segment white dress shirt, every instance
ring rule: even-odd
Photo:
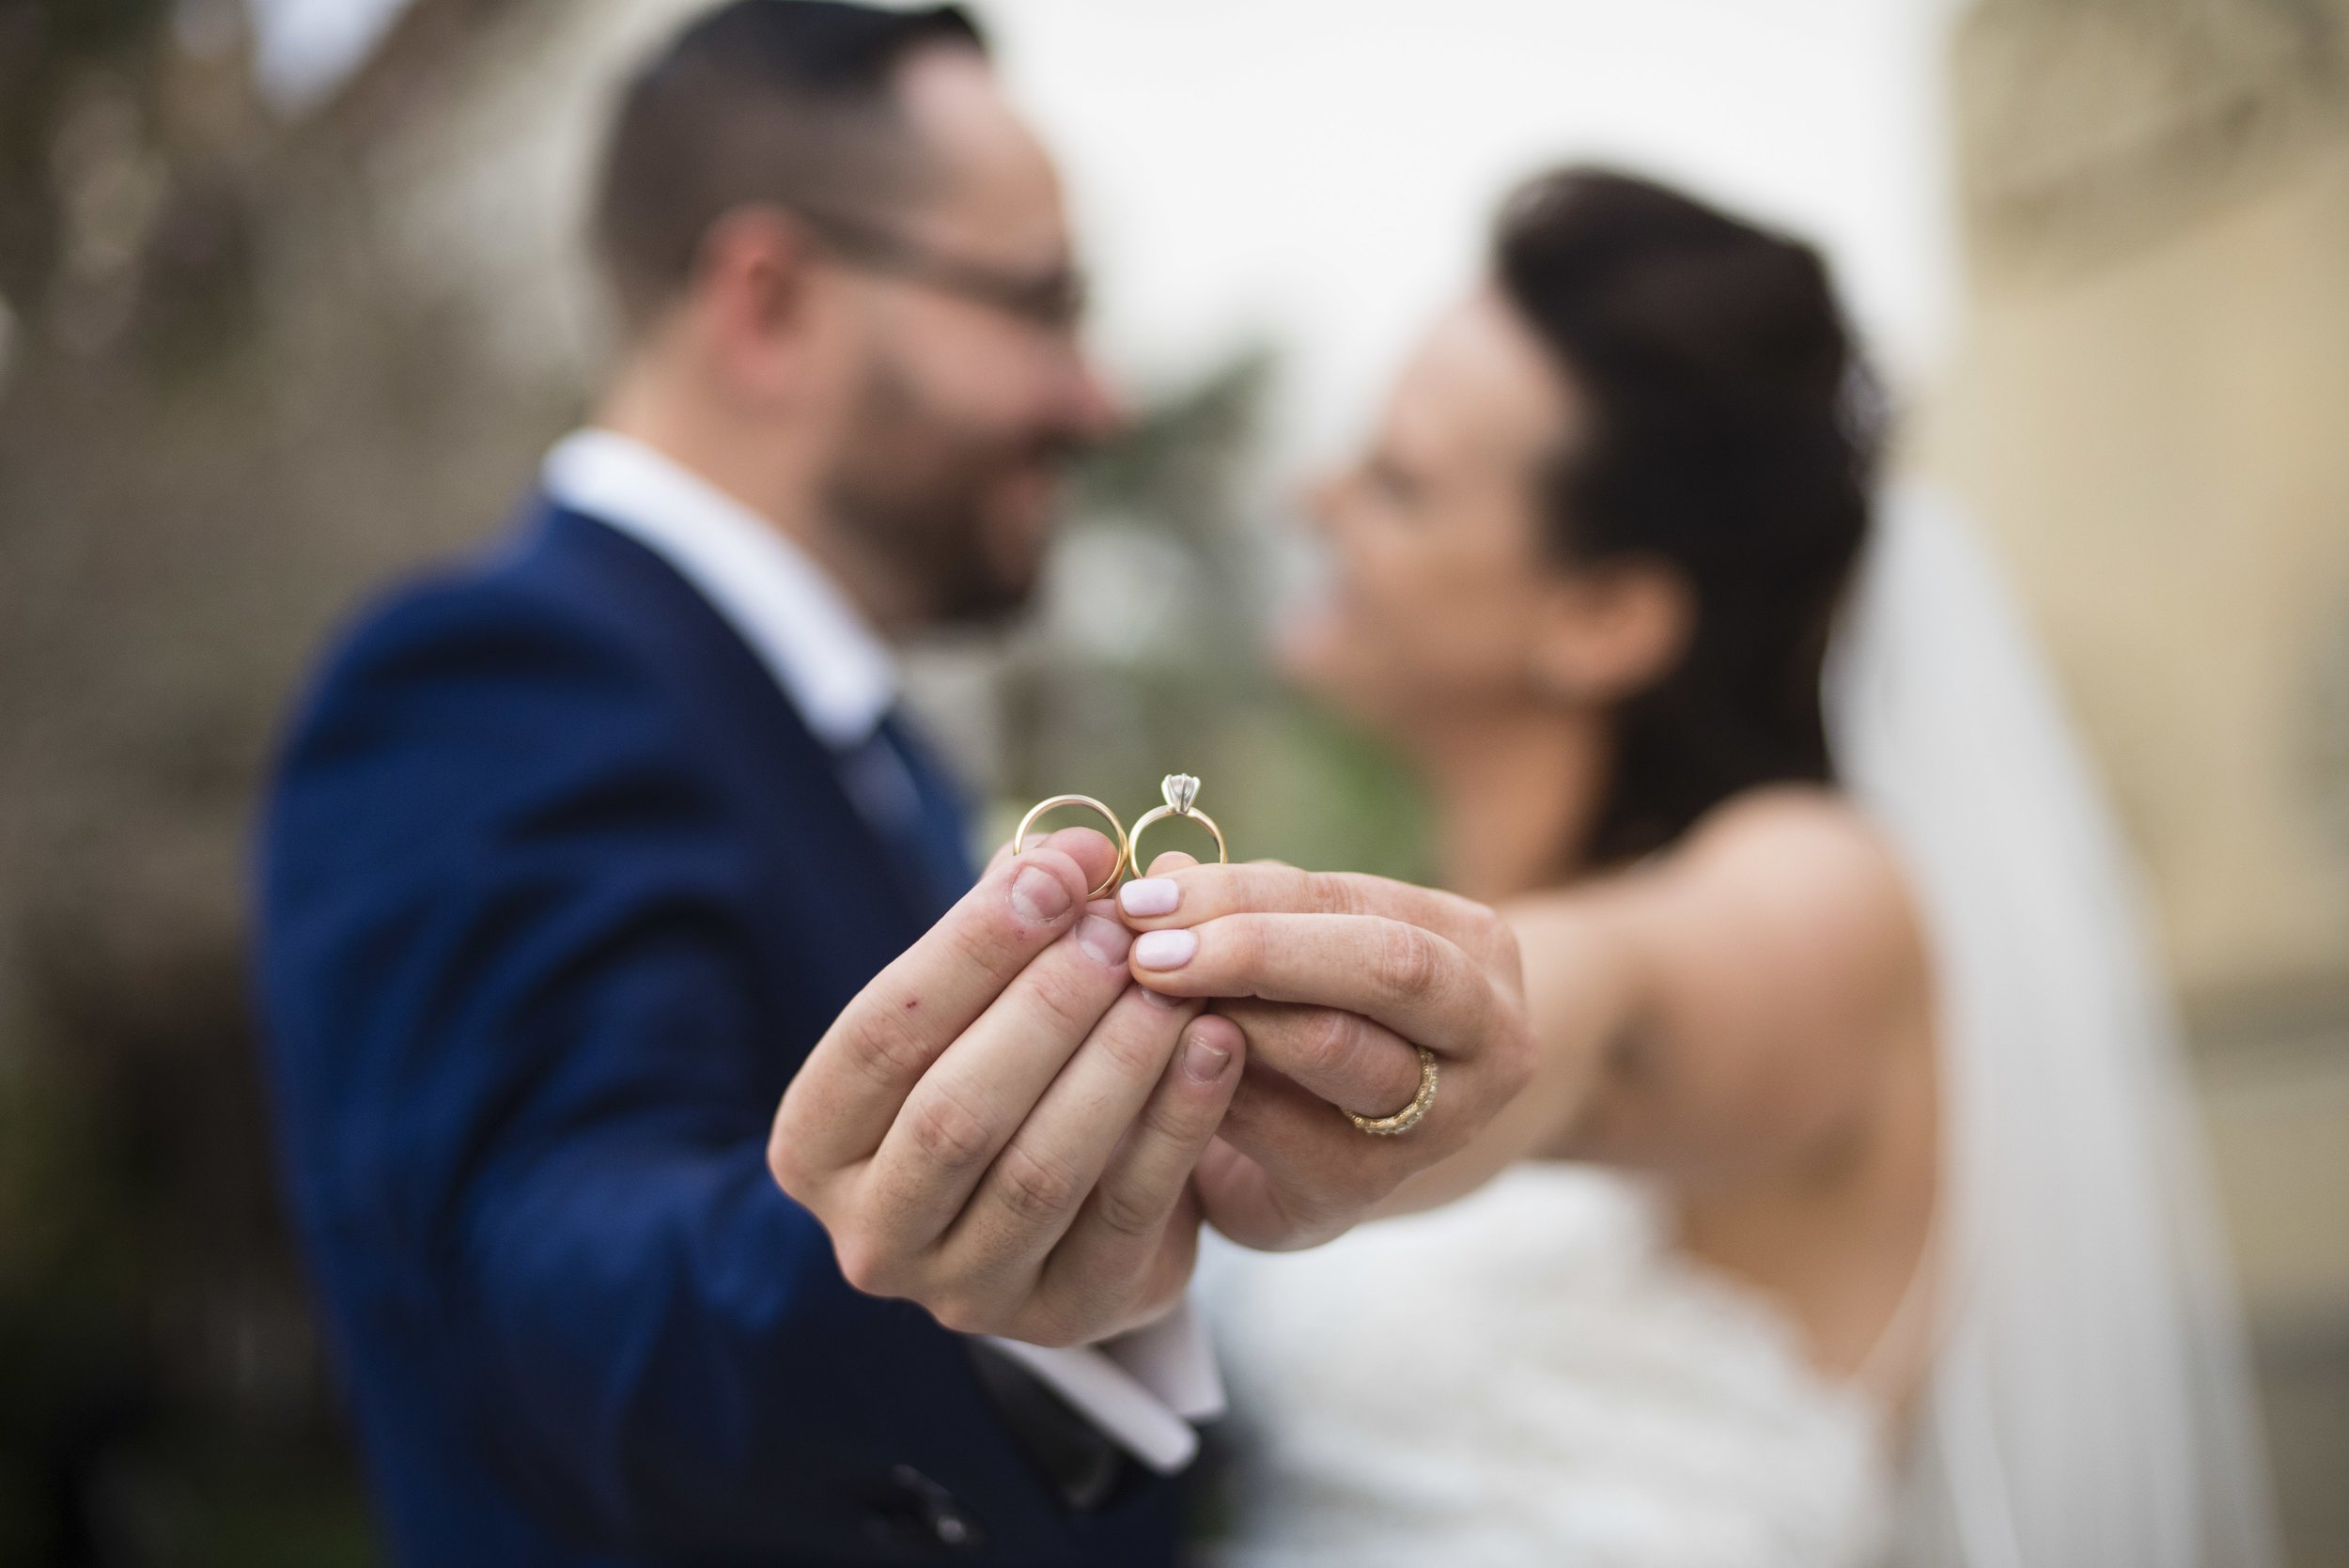
[[[895,663],[887,646],[840,588],[780,528],[662,454],[617,432],[589,428],[573,433],[554,446],[543,464],[542,486],[554,502],[623,532],[659,555],[706,598],[773,675],[816,737],[843,760],[859,755],[899,694]],[[1142,1462],[1163,1474],[1180,1470],[1194,1456],[1199,1441],[1191,1422],[1221,1414],[1225,1393],[1203,1328],[1187,1296],[1168,1315],[1148,1326],[1093,1347],[1040,1347],[1004,1339],[992,1342],[1081,1411]],[[861,778],[851,784],[861,809],[872,810],[876,792],[911,788],[910,781]]]

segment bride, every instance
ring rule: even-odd
[[[1284,639],[1291,673],[1414,758],[1437,800],[1444,881],[1509,918],[1545,1065],[1492,1134],[1396,1195],[1395,1217],[1293,1255],[1220,1250],[1203,1271],[1236,1408],[1219,1561],[1253,1564],[1965,1564],[1971,1568],[2256,1568],[2273,1558],[2240,1344],[2212,1250],[2166,1016],[2138,950],[2119,854],[2051,698],[1982,562],[1950,521],[1911,502],[1874,516],[1876,435],[1866,376],[1813,252],[1639,179],[1572,170],[1532,182],[1501,217],[1488,282],[1436,325],[1394,388],[1372,451],[1315,497],[1335,590]],[[1249,1032],[1256,1106],[1318,1094],[1370,1115],[1408,1098],[1415,1071],[1401,1041],[1365,1030],[1346,1062],[1300,1055],[1296,1011],[1241,995],[1221,1003]],[[1135,925],[1209,927],[1246,908],[1230,873],[1162,867],[1124,895]],[[1234,1109],[1223,1157],[1279,1134],[1277,1115]]]

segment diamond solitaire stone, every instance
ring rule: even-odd
[[[1162,797],[1169,809],[1177,814],[1186,815],[1190,813],[1202,783],[1197,777],[1184,773],[1175,773],[1164,776],[1161,784]]]

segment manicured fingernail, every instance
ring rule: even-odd
[[[1184,929],[1172,929],[1143,933],[1133,941],[1132,954],[1134,962],[1145,970],[1169,970],[1180,968],[1190,960],[1197,951],[1198,939],[1194,932]]]
[[[1010,899],[1015,911],[1027,923],[1038,924],[1050,923],[1066,913],[1072,901],[1068,889],[1061,879],[1041,866],[1032,866],[1019,873],[1010,889]]]
[[[1214,1043],[1207,1032],[1193,1030],[1188,1034],[1184,1051],[1184,1071],[1193,1081],[1204,1085],[1217,1082],[1232,1060],[1232,1051]]]
[[[1173,913],[1177,908],[1180,900],[1180,885],[1172,878],[1145,877],[1128,882],[1119,892],[1119,905],[1127,914],[1140,917],[1158,916]]]
[[[1081,947],[1105,966],[1123,967],[1132,937],[1126,927],[1114,921],[1097,915],[1088,915],[1077,928],[1076,939]]]

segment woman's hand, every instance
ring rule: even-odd
[[[1205,1217],[1237,1242],[1260,1248],[1299,1248],[1329,1239],[1370,1214],[1405,1182],[1468,1146],[1517,1095],[1534,1065],[1516,939],[1494,910],[1450,894],[1375,877],[1305,872],[1270,862],[1209,867],[1171,853],[1121,891],[1118,908],[1138,935],[1128,962],[1146,987],[1173,998],[1206,998],[1247,1037],[1248,1072],[1195,1177]],[[1338,1112],[1382,1117],[1410,1103],[1421,1082],[1419,1046],[1435,1053],[1440,1073],[1433,1107],[1417,1126],[1395,1137],[1366,1134]]]

